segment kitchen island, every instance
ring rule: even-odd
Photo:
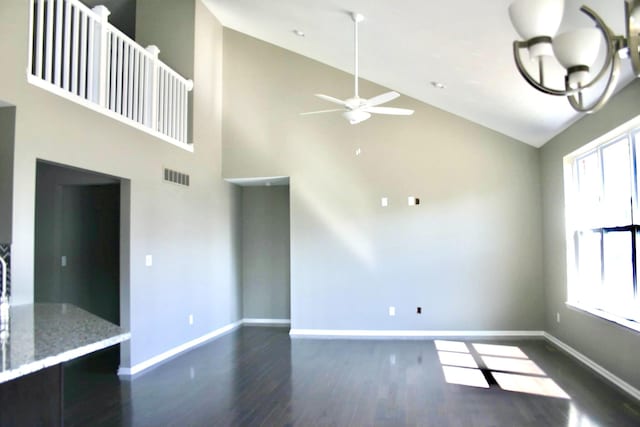
[[[70,304],[39,303],[11,307],[9,335],[7,339],[0,340],[2,351],[0,363],[0,426],[20,425],[62,425],[63,413],[63,363],[128,340],[131,335],[120,327]]]

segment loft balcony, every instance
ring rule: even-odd
[[[158,58],[159,50],[156,46],[143,47],[108,22],[110,12],[103,6],[97,6],[91,9],[77,0],[31,0],[29,59],[27,74],[28,81],[32,84],[132,126],[189,151],[193,151],[193,146],[189,141],[189,94],[194,84],[177,73]]]

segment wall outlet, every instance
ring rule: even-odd
[[[395,316],[396,312],[396,308],[393,306],[389,306],[388,312],[389,314],[389,316]]]
[[[387,207],[389,203],[387,197],[382,197],[381,200],[381,206],[383,207]]]
[[[556,314],[556,319],[557,323],[560,323],[560,314],[558,311]]]
[[[188,318],[189,325],[193,325],[194,323],[194,318],[193,314],[190,314]]]
[[[62,257],[61,255],[61,267],[66,267],[67,265],[67,256],[63,255]]]
[[[152,255],[146,255],[145,260],[145,266],[149,267],[153,265],[153,260]]]
[[[418,314],[422,314],[422,307],[419,307],[419,305],[416,309],[416,313]]]

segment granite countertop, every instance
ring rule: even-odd
[[[96,351],[130,339],[130,333],[125,331],[120,327],[70,304],[39,303],[10,307],[10,336],[5,343],[0,342],[1,349],[0,368],[0,384],[25,375]]]

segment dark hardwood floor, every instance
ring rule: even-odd
[[[615,388],[570,357],[543,340],[466,341],[451,352],[440,356],[433,340],[290,340],[287,328],[245,327],[180,356],[130,381],[121,380],[114,374],[116,354],[107,352],[65,368],[65,426],[340,426],[561,426],[565,427],[640,426],[640,403]],[[486,380],[486,388],[455,384],[451,382],[468,382],[474,379]],[[516,351],[515,356],[494,358],[495,351]],[[528,392],[507,391],[503,388],[524,387]],[[502,345],[502,347],[475,347],[473,343]],[[478,369],[458,368],[469,363],[478,365]],[[562,397],[552,397],[533,393],[544,393]]]

